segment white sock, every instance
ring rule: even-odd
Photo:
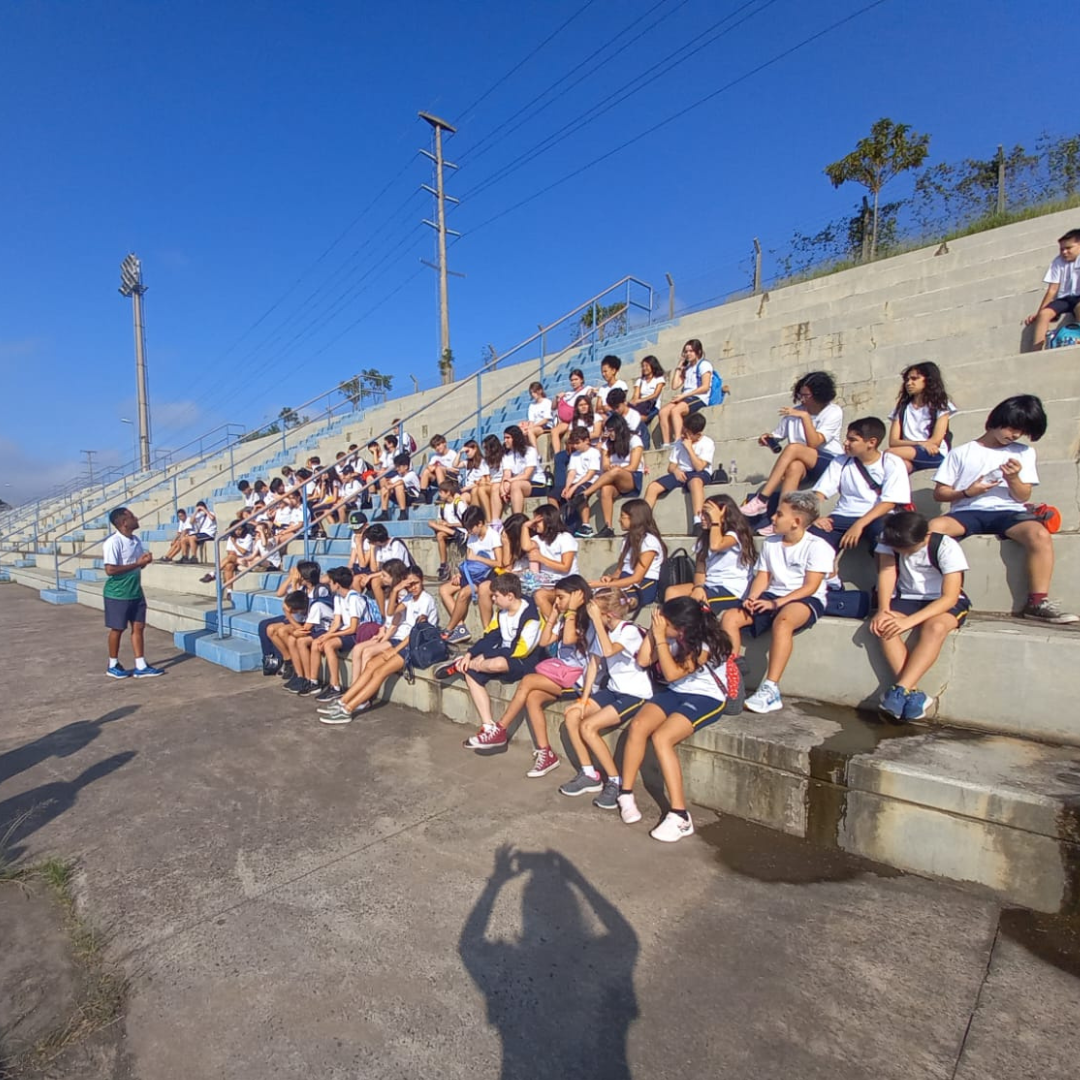
[[[599,778],[599,772],[594,766],[583,766],[582,772],[591,779],[598,780]]]
[[[110,657],[109,662],[109,667],[115,667],[119,666],[119,662],[118,657]]]
[[[617,774],[608,777],[608,783],[612,783],[617,786],[621,787],[621,777]]]
[[[143,657],[137,657],[135,661],[137,671],[138,670],[144,670],[148,666],[147,663]]]
[[[701,518],[699,514],[695,514],[693,520],[693,524],[697,525],[701,523]]]

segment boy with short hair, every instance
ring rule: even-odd
[[[206,542],[213,542],[216,538],[217,523],[216,516],[208,507],[204,501],[198,501],[192,519],[192,533],[187,542],[188,546],[187,555],[189,563],[196,563],[198,547]]]
[[[148,665],[144,656],[144,636],[147,608],[141,584],[141,570],[153,561],[153,555],[145,551],[135,532],[140,525],[136,516],[127,507],[119,507],[110,512],[109,519],[114,531],[104,542],[102,556],[107,579],[103,591],[105,624],[109,631],[108,638],[109,663],[106,675],[118,679],[132,677],[138,678],[160,676],[164,671]],[[129,625],[135,659],[135,670],[125,669],[120,665],[118,655],[123,634]]]
[[[316,561],[300,560],[291,568],[283,581],[279,583],[276,595],[284,598],[283,615],[264,620],[259,624],[258,631],[263,650],[263,670],[266,675],[280,674],[284,679],[290,679],[298,674],[293,665],[289,643],[294,632],[299,632],[303,625],[303,617],[297,618],[293,616],[287,602],[288,597],[298,591],[304,596],[303,611],[305,615],[309,600],[324,600],[329,598],[329,589],[321,580],[321,567]]]
[[[393,458],[394,472],[387,476],[381,487],[380,496],[382,509],[373,521],[382,522],[390,520],[389,504],[392,496],[397,502],[399,507],[398,520],[403,521],[409,518],[408,506],[420,501],[421,486],[419,478],[411,466],[411,458],[407,453],[400,453]]]
[[[557,506],[570,504],[580,517],[580,524],[573,534],[580,538],[593,537],[593,531],[590,525],[590,507],[584,493],[591,482],[599,475],[601,467],[600,450],[592,446],[589,433],[586,429],[575,427],[570,430],[568,437],[569,458],[567,466],[566,481],[559,495],[550,497],[548,501]]]
[[[315,700],[326,703],[342,696],[339,650],[350,651],[356,643],[357,631],[367,612],[367,605],[360,593],[352,588],[352,571],[345,567],[333,567],[328,572],[333,600],[334,618],[324,634],[311,636],[307,660],[307,682],[318,685],[322,659],[326,660],[328,677],[326,687]],[[299,639],[301,652],[305,648],[303,639]]]
[[[448,560],[448,544],[452,542],[462,548],[467,538],[467,533],[461,523],[461,518],[470,503],[461,495],[458,483],[450,478],[439,483],[439,516],[427,523],[433,531],[437,542],[440,560],[437,575],[439,582],[446,582],[450,575]]]
[[[318,689],[318,683],[308,678],[310,654],[313,641],[327,632],[334,621],[334,604],[330,596],[309,599],[306,616],[299,629],[292,629],[287,642],[290,656],[296,675],[284,683],[284,688],[291,693],[306,695]]]
[[[484,636],[464,654],[434,669],[434,677],[441,680],[463,675],[482,722],[486,725],[494,725],[490,697],[485,687],[492,678],[507,683],[518,682],[533,670],[541,657],[536,651],[542,627],[540,615],[534,603],[523,597],[520,578],[514,572],[495,575],[490,588],[496,610],[486,629]]]
[[[459,477],[459,452],[449,448],[446,437],[441,434],[435,434],[430,441],[431,452],[419,478],[419,487],[422,494],[430,500],[430,487],[438,488],[444,480],[451,479],[456,481]]]
[[[190,561],[185,553],[188,537],[193,535],[193,526],[189,520],[185,509],[179,508],[177,512],[178,530],[166,555],[160,561],[164,563],[171,563],[178,554],[181,556],[177,561],[183,565]]]
[[[886,435],[885,423],[876,417],[867,417],[849,423],[844,444],[845,454],[833,460],[815,486],[815,493],[823,500],[839,495],[838,501],[830,514],[818,520],[811,529],[815,534],[824,538],[837,552],[856,548],[865,536],[871,545],[876,543],[888,514],[898,506],[904,506],[911,501],[910,477],[902,461],[894,455],[883,454],[879,448]],[[759,535],[771,535],[771,527],[759,531]]]
[[[705,415],[700,412],[688,414],[682,424],[682,433],[670,451],[667,474],[650,484],[645,493],[645,500],[654,508],[659,498],[679,487],[685,487],[690,493],[693,510],[693,522],[695,527],[700,525],[705,485],[711,482],[711,473],[715,448],[713,440],[703,434],[706,424]]]
[[[597,390],[595,400],[595,411],[600,417],[605,415],[612,410],[608,401],[609,394],[614,390],[619,389],[626,393],[628,385],[618,377],[622,362],[619,357],[612,355],[606,355],[601,361],[600,369],[603,383]]]
[[[1058,602],[1048,597],[1055,559],[1051,534],[1026,505],[1038,480],[1035,449],[1018,441],[1023,436],[1036,443],[1045,433],[1048,421],[1040,399],[1033,395],[1017,395],[998,404],[988,416],[982,437],[952,449],[934,475],[934,500],[953,504],[948,514],[931,520],[930,530],[961,540],[970,535],[994,535],[1021,543],[1027,553],[1028,597],[1020,615],[1054,625],[1078,622],[1078,616],[1064,611]]]
[[[972,607],[963,590],[963,580],[968,564],[956,539],[929,531],[928,519],[914,511],[901,511],[887,517],[877,547],[879,608],[869,627],[878,639],[895,680],[879,701],[879,709],[886,718],[903,723],[924,718],[933,706],[933,699],[917,689],[918,683],[937,659],[948,634],[959,629]],[[909,650],[902,637],[911,629],[917,632],[918,642]]]
[[[778,684],[792,653],[794,635],[811,628],[824,612],[827,576],[833,571],[834,550],[823,538],[807,531],[818,517],[819,503],[814,492],[785,493],[773,518],[775,533],[765,539],[760,551],[748,593],[741,607],[726,610],[721,617],[721,626],[731,639],[735,656],[740,652],[741,633],[745,628],[755,639],[771,629],[772,639],[766,676],[755,693],[746,698],[744,707],[755,713],[768,713],[783,708]]]
[[[1033,348],[1038,351],[1044,347],[1047,332],[1051,324],[1063,315],[1070,315],[1080,304],[1080,264],[1077,260],[1080,255],[1080,228],[1067,231],[1059,240],[1059,255],[1053,259],[1044,278],[1047,288],[1037,311],[1025,319],[1024,325],[1034,324],[1033,335]]]
[[[362,551],[366,553],[358,571],[354,565],[354,588],[361,589],[369,587],[381,610],[386,614],[392,613],[387,610],[386,598],[381,579],[381,568],[389,559],[399,559],[409,566],[414,566],[415,562],[404,541],[399,538],[390,538],[385,525],[377,523],[368,526],[361,544]]]

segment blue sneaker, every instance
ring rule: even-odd
[[[909,692],[899,685],[892,685],[879,701],[879,710],[885,717],[897,722],[903,722],[907,718],[907,703],[909,696]]]
[[[156,677],[165,674],[164,670],[147,665],[147,666],[141,669],[137,668],[130,674],[137,678]]]
[[[934,699],[919,691],[915,690],[908,693],[903,709],[903,721],[909,721],[920,720],[926,717],[934,703]]]
[[[132,676],[133,672],[117,665],[107,667],[107,676],[117,679],[124,679]]]

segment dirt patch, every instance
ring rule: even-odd
[[[0,1079],[5,1080],[130,1080],[124,1045],[123,1009],[126,986],[122,977],[110,967],[103,954],[104,942],[77,914],[70,867],[57,860],[27,868],[0,868],[0,975]]]

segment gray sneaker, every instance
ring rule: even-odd
[[[558,788],[559,792],[564,795],[573,797],[602,790],[603,785],[599,778],[594,779],[584,772],[579,770],[573,778]]]
[[[1021,613],[1024,618],[1033,619],[1054,624],[1068,624],[1080,621],[1080,617],[1075,614],[1065,612],[1058,601],[1046,598],[1037,604],[1026,603]]]
[[[593,800],[593,805],[604,810],[614,810],[618,809],[618,797],[620,789],[619,783],[615,781],[609,780],[604,782],[601,793]]]

